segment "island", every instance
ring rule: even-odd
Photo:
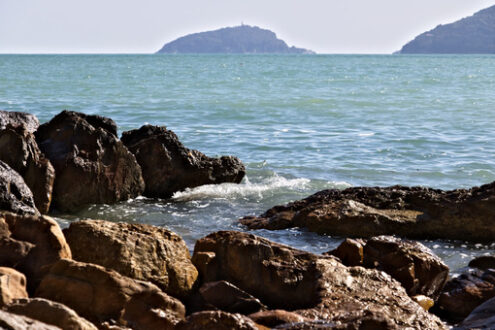
[[[399,52],[402,54],[491,54],[495,53],[495,6],[492,6],[476,13],[472,16],[464,18],[451,24],[441,25],[416,37],[416,38],[405,45]]]
[[[255,26],[244,25],[222,28],[217,30],[197,33],[184,36],[164,45],[157,53],[164,54],[196,54],[200,53],[251,54],[314,54],[314,52],[306,49],[294,47],[289,47],[286,42],[277,38],[276,34],[272,31]]]

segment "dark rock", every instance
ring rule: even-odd
[[[251,229],[283,229],[293,227],[303,227],[315,232],[348,237],[370,237],[384,235],[398,235],[403,237],[426,239],[455,239],[480,242],[491,242],[495,236],[495,182],[479,187],[446,191],[417,187],[392,186],[387,188],[367,187],[358,187],[341,190],[324,190],[304,199],[281,206],[274,207],[258,217],[246,217],[239,221]]]
[[[144,182],[142,178],[141,170],[135,158],[115,135],[114,123],[109,119],[67,111],[63,111],[47,123],[41,125],[36,133],[36,139],[41,150],[50,160],[56,171],[56,177],[53,192],[53,202],[55,207],[63,211],[74,211],[87,204],[100,203],[110,204],[138,196],[144,191]]]
[[[7,312],[0,310],[0,328],[7,330],[60,330],[60,328],[43,323],[24,316],[19,315],[12,313]]]
[[[240,183],[245,174],[245,167],[238,158],[230,156],[224,156],[220,158],[210,158],[198,151],[185,148],[174,133],[164,127],[145,125],[139,129],[126,132],[122,134],[122,141],[135,156],[142,169],[144,180],[146,184],[144,195],[149,197],[168,198],[172,196],[174,192],[207,184],[230,182]]]
[[[32,193],[22,177],[20,175],[4,162],[0,161],[0,211],[10,211],[19,214],[39,214],[38,210],[36,209]]]
[[[347,239],[341,243],[337,248],[324,254],[328,255],[332,255],[338,257],[344,265],[349,266],[361,266],[363,263],[364,253],[363,246],[366,244],[364,240],[358,239]]]
[[[495,256],[480,256],[470,261],[469,266],[470,267],[477,268],[482,270],[495,269]]]
[[[495,329],[495,298],[491,298],[479,306],[475,308],[463,322],[456,327],[454,327],[454,330],[482,329]]]
[[[24,126],[28,132],[33,133],[37,130],[39,126],[39,122],[37,118],[33,115],[28,113],[18,112],[12,112],[8,111],[0,110],[0,130],[4,129],[9,125],[15,127]]]
[[[259,329],[253,321],[243,315],[237,314],[232,314],[220,311],[205,311],[192,314],[193,315],[188,316],[186,320],[179,323],[175,329],[180,330],[253,330],[257,330]]]
[[[40,212],[44,214],[48,213],[51,201],[53,185],[55,177],[55,171],[49,160],[42,154],[36,142],[34,135],[23,126],[14,127],[9,125],[4,129],[0,131],[0,160],[6,163],[23,177],[25,182],[32,192],[36,207]]]
[[[0,308],[11,303],[16,299],[29,297],[26,291],[26,277],[21,273],[12,268],[4,267],[0,267]]]

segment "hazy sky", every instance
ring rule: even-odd
[[[448,23],[495,4],[495,0],[306,0],[177,0],[173,1],[161,0],[0,0],[0,53],[154,53],[164,44],[185,34],[241,24],[256,25],[270,29],[289,44],[311,49],[320,53],[390,53],[399,49],[405,43],[417,35],[442,23]]]

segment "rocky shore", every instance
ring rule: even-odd
[[[0,111],[0,327],[9,329],[336,329],[446,329],[451,325],[466,329],[495,326],[495,261],[488,256],[473,261],[462,276],[450,279],[448,267],[424,245],[404,238],[446,238],[493,242],[495,184],[465,190],[445,191],[423,188],[394,187],[386,188],[356,188],[323,191],[300,201],[272,208],[259,217],[250,217],[239,220],[250,228],[278,229],[299,227],[348,238],[336,249],[320,255],[302,251],[248,233],[229,231],[211,233],[197,241],[192,256],[181,236],[166,229],[143,224],[120,223],[91,219],[73,222],[64,230],[46,214],[55,209],[72,212],[88,204],[114,203],[141,195],[168,199],[174,192],[205,184],[228,182],[239,183],[245,174],[244,164],[236,157],[210,158],[198,151],[186,149],[173,132],[163,127],[147,125],[117,136],[117,125],[110,119],[65,110],[41,126],[33,115]]]

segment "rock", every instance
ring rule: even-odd
[[[22,273],[26,275],[28,292],[33,292],[44,275],[47,267],[56,262],[62,258],[71,258],[71,252],[66,242],[59,225],[51,218],[46,216],[20,215],[5,212],[0,214],[0,265],[14,268]]]
[[[495,270],[490,269],[486,271],[476,270],[470,270],[447,282],[438,300],[437,305],[440,310],[439,314],[452,321],[460,321],[466,317],[478,306],[495,296]]]
[[[360,266],[363,264],[363,260],[364,256],[363,247],[365,244],[365,240],[355,239],[346,239],[335,249],[324,254],[335,256],[339,258],[344,265],[349,266]]]
[[[426,311],[427,311],[432,307],[434,306],[434,300],[426,296],[422,295],[417,295],[412,297],[412,299],[416,302]]]
[[[55,177],[55,171],[49,160],[42,154],[36,142],[34,135],[23,126],[14,127],[10,126],[0,131],[0,160],[6,163],[23,177],[25,182],[32,192],[36,207],[40,212],[44,214],[48,213],[51,201],[53,185]]]
[[[73,222],[64,232],[68,243],[71,248],[74,260],[97,264],[114,270],[125,276],[140,280],[152,282],[167,293],[176,297],[184,298],[189,295],[197,278],[198,273],[191,261],[189,251],[183,239],[176,234],[166,229],[149,225],[140,224],[116,223],[105,221],[88,220]]]
[[[5,308],[8,312],[28,317],[32,319],[40,321],[47,324],[56,326],[62,329],[81,330],[95,330],[97,329],[93,324],[77,315],[77,313],[62,304],[39,298],[35,298],[31,299],[19,299]]]
[[[221,311],[205,311],[192,314],[184,321],[180,322],[175,329],[180,330],[229,330],[233,329],[238,330],[258,330],[259,328],[251,319],[239,314],[232,314]]]
[[[216,232],[197,241],[193,258],[203,282],[224,280],[228,281],[257,298],[270,309],[281,309],[291,311],[306,318],[327,322],[351,320],[358,313],[365,311],[373,316],[386,318],[387,322],[397,326],[427,329],[441,329],[446,328],[439,319],[427,313],[409,297],[402,286],[385,273],[360,267],[345,267],[332,256],[320,256],[290,248],[247,233],[233,232]],[[196,264],[200,261],[206,261],[206,264]]]
[[[203,284],[199,290],[200,294],[206,303],[220,310],[225,311],[230,313],[251,314],[266,308],[258,299],[249,294],[230,283],[225,281],[218,281],[216,282],[210,282]]]
[[[38,210],[36,209],[32,193],[22,177],[20,175],[4,162],[0,161],[0,211],[8,211],[20,214],[39,214]]]
[[[14,269],[6,267],[0,267],[0,307],[4,306],[11,303],[15,299],[28,297],[26,290],[26,278],[23,274],[19,272]]]
[[[272,328],[282,324],[291,323],[304,323],[311,322],[311,320],[303,317],[299,314],[283,310],[270,310],[266,311],[262,311],[248,315],[250,316],[248,317],[258,324],[268,327]]]
[[[251,229],[266,229],[273,230],[294,227],[306,228],[314,232],[347,237],[370,237],[384,235],[396,235],[416,239],[455,239],[478,242],[491,242],[495,236],[495,182],[483,186],[459,190],[445,191],[420,187],[410,187],[396,186],[384,188],[372,187],[356,187],[343,190],[324,190],[304,199],[281,206],[274,207],[258,217],[245,217],[239,221]]]
[[[238,158],[230,156],[224,156],[220,158],[210,158],[198,151],[185,148],[174,133],[164,127],[145,125],[139,129],[126,132],[122,134],[122,141],[135,156],[142,169],[146,187],[144,195],[149,197],[160,198],[168,198],[178,191],[202,185],[227,182],[240,183],[245,174],[245,167]]]
[[[136,280],[123,276],[116,272],[97,265],[78,262],[66,259],[62,259],[52,266],[40,284],[35,296],[59,302],[73,309],[80,315],[96,324],[114,321],[119,325],[126,326],[135,329],[170,329],[185,316],[185,309],[181,302],[169,296],[150,283]]]
[[[0,110],[0,130],[4,129],[9,125],[16,127],[22,126],[26,128],[28,132],[33,133],[37,130],[39,126],[39,122],[37,118],[33,115],[28,113],[18,112],[12,112],[8,111]]]
[[[469,266],[470,267],[477,268],[482,270],[495,269],[495,256],[480,256],[470,261]]]
[[[56,175],[53,191],[53,205],[61,211],[75,211],[84,205],[98,203],[110,204],[138,196],[144,191],[144,182],[142,178],[141,170],[135,158],[115,135],[115,130],[110,119],[86,115],[69,111],[63,111],[47,123],[41,125],[36,133],[36,139],[41,150],[55,167]]]
[[[495,298],[491,298],[473,310],[465,320],[460,324],[452,329],[456,330],[481,329],[495,329]]]
[[[7,330],[60,330],[60,328],[53,326],[22,316],[0,310],[0,328]]]

